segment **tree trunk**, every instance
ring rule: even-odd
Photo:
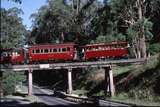
[[[65,33],[61,32],[60,41],[60,43],[63,43],[64,41],[64,34]]]
[[[74,11],[74,0],[72,0],[72,11]]]
[[[145,39],[144,30],[144,26],[142,25],[140,29],[139,38],[139,42],[140,56],[142,58],[146,58],[146,46]],[[142,0],[137,0],[138,6],[138,16],[139,20],[142,20],[143,18],[142,6],[144,1]]]
[[[146,48],[145,37],[141,38],[140,39],[140,44],[141,56],[142,58],[146,58]]]
[[[80,8],[80,0],[77,0],[77,12],[76,12],[78,15]]]

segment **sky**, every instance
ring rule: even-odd
[[[22,3],[21,4],[13,2],[10,0],[11,1],[5,0],[1,0],[1,7],[7,9],[14,7],[17,7],[23,10],[24,14],[19,17],[22,17],[23,21],[23,24],[26,25],[26,29],[31,30],[31,27],[32,23],[30,17],[31,14],[37,12],[38,10],[41,6],[46,4],[46,0],[22,0]]]

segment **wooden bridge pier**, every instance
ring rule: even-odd
[[[111,96],[114,96],[115,92],[115,90],[113,78],[113,74],[112,69],[110,65],[117,64],[125,64],[134,63],[138,64],[146,62],[146,59],[129,59],[125,60],[127,59],[123,60],[118,60],[102,61],[86,62],[82,62],[66,63],[61,63],[45,64],[36,64],[20,65],[5,66],[1,64],[0,63],[1,67],[1,71],[5,71],[9,70],[16,71],[28,71],[28,95],[32,95],[32,74],[33,70],[40,70],[57,69],[68,69],[68,93],[71,94],[72,94],[73,89],[72,86],[72,70],[73,68],[77,68],[94,67],[101,67],[105,69],[105,72],[106,84],[108,84],[108,88],[106,86],[106,93],[108,89],[109,90]]]
[[[69,68],[68,71],[68,94],[72,94],[73,89],[72,86],[72,68]]]
[[[115,94],[115,90],[113,78],[113,72],[111,66],[107,66],[109,67],[104,67],[105,71],[105,75],[106,87],[106,92],[110,91],[109,92],[111,97],[113,97]],[[33,83],[32,76],[33,70],[31,69],[29,69],[28,72],[28,95],[31,96],[32,94],[32,88],[33,84],[32,81]],[[68,75],[68,92],[67,90],[68,94],[72,94],[73,90],[72,81],[72,68],[68,68],[68,73],[67,71]]]
[[[33,86],[32,82],[33,82],[32,78],[33,76],[32,75],[33,71],[34,70],[30,69],[28,71],[28,95],[31,96],[32,94],[32,86]]]
[[[115,94],[115,89],[113,77],[113,72],[111,66],[103,68],[105,69],[105,74],[106,88],[106,92],[110,91],[109,92],[111,97],[113,97]]]

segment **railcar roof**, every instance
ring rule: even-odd
[[[88,44],[84,46],[82,46],[83,48],[88,47],[103,46],[109,45],[112,46],[110,45],[121,44],[126,44],[128,42],[124,41],[120,41],[122,42],[116,42],[106,43],[102,43],[92,44]]]
[[[33,46],[33,48],[36,47],[54,47],[52,46],[56,47],[67,46],[75,46],[77,44],[73,43],[62,43],[60,44],[39,44],[29,46],[32,48]]]

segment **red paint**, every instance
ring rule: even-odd
[[[15,49],[1,49],[1,58],[0,63],[4,63],[19,64],[24,64],[25,61],[28,57],[29,63],[39,62],[37,63],[53,61],[72,61],[77,60],[77,45],[76,45],[73,43],[66,43],[64,44],[54,44],[38,45],[34,45],[30,47],[29,46],[28,52],[27,54],[23,54],[26,53],[23,48]],[[101,58],[110,58],[128,56],[128,43],[126,42],[111,42],[113,43],[103,44],[91,44],[80,47],[78,48],[82,48],[82,52],[84,53],[84,60],[96,59]],[[29,56],[25,58],[24,56]]]
[[[24,50],[22,48],[16,49],[12,48],[10,49],[2,49],[1,52],[1,61],[0,62],[2,63],[6,63],[19,64],[23,64],[24,62]]]
[[[11,55],[12,49],[0,49],[1,59],[0,58],[0,63],[10,63],[11,61]]]
[[[17,49],[16,49],[12,51],[11,59],[11,63],[14,64],[23,64],[25,59],[24,56],[24,50],[21,48]]]
[[[102,58],[115,57],[119,57],[126,56],[128,55],[128,51],[127,46],[128,45],[127,42],[113,42],[109,44],[93,44],[87,45],[83,47],[85,51],[84,52],[84,58],[85,60]]]
[[[61,44],[45,45],[35,45],[30,47],[29,50],[29,62],[32,63],[32,62],[45,61],[53,60],[54,61],[61,60],[65,61],[70,60],[74,60],[76,50],[75,52],[75,44],[71,43],[67,43],[69,44]]]

